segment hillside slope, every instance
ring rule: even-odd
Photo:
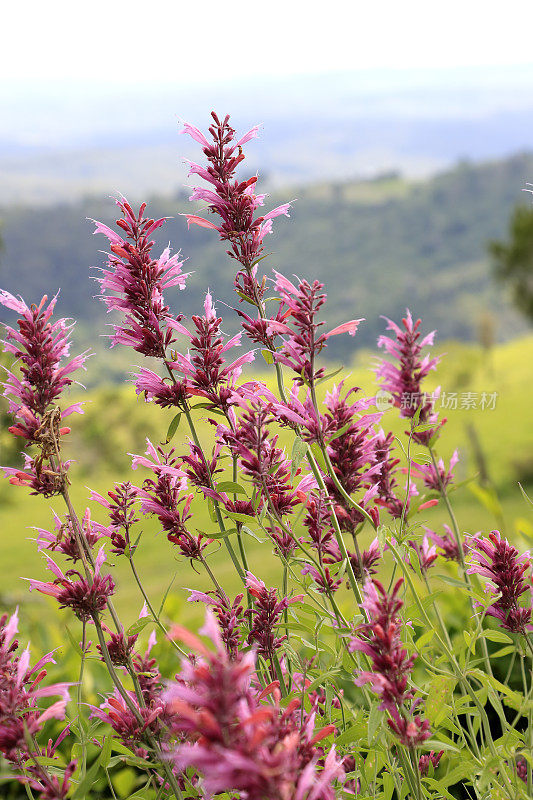
[[[494,314],[497,338],[505,339],[526,329],[499,286],[494,285],[486,252],[486,240],[505,235],[509,215],[515,203],[529,201],[521,190],[533,175],[533,155],[522,154],[503,161],[479,165],[463,164],[424,183],[407,183],[395,178],[356,184],[352,183],[323,184],[284,193],[283,197],[268,198],[272,205],[282,199],[297,197],[289,220],[281,218],[265,244],[272,256],[261,265],[268,274],[273,268],[303,277],[324,279],[329,297],[327,317],[333,324],[347,317],[364,317],[366,321],[355,341],[341,336],[330,354],[348,356],[350,347],[373,344],[381,326],[379,315],[399,316],[407,305],[445,338],[475,339],[481,316],[488,310]],[[99,250],[107,245],[103,237],[93,238],[89,216],[111,224],[116,210],[112,202],[89,199],[81,203],[41,209],[7,207],[0,210],[5,248],[0,257],[0,286],[33,300],[61,288],[61,312],[81,320],[94,338],[94,322],[103,312],[93,298],[97,287],[91,279],[91,266],[102,265],[103,257]],[[192,208],[183,195],[177,198],[154,197],[148,206],[152,215],[173,217],[159,233],[158,248],[170,243],[188,257],[187,269],[193,270],[186,293],[172,292],[167,299],[175,309],[190,313],[199,307],[207,285],[218,299],[235,304],[232,288],[234,265],[210,231],[195,228],[188,232],[180,211]],[[225,327],[232,330],[231,311]]]

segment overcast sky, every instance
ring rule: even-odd
[[[232,80],[241,75],[254,76],[317,73],[355,69],[533,64],[533,3],[529,0],[509,0],[493,5],[484,0],[380,0],[330,0],[315,4],[310,0],[274,0],[225,3],[221,0],[142,0],[90,0],[27,0],[3,4],[0,56],[0,82],[8,83],[18,79],[50,82],[57,79],[94,80],[110,79],[132,83],[157,80],[188,84]]]

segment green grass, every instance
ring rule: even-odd
[[[445,412],[449,421],[438,444],[439,453],[447,458],[458,446],[462,460],[457,469],[458,481],[471,477],[477,468],[466,431],[466,424],[474,425],[492,479],[498,488],[507,535],[514,538],[519,531],[531,531],[531,511],[521,494],[517,481],[521,474],[527,478],[533,446],[530,388],[533,384],[533,335],[495,348],[492,354],[486,355],[477,347],[448,342],[443,348],[448,354],[440,366],[436,377],[445,392],[498,392],[495,410],[450,410]],[[171,415],[135,399],[132,386],[120,389],[102,389],[92,393],[86,416],[74,421],[70,450],[80,463],[72,468],[72,499],[79,513],[83,513],[88,497],[87,485],[103,494],[116,480],[129,479],[139,484],[146,475],[127,470],[128,457],[111,457],[116,452],[142,452],[145,430],[154,441],[164,439]],[[54,605],[35,593],[30,596],[21,576],[45,579],[44,562],[29,537],[34,535],[29,526],[48,528],[51,524],[51,508],[63,512],[60,501],[28,496],[26,490],[5,485],[0,490],[0,562],[2,566],[1,594],[6,605],[25,603],[45,620]],[[182,587],[211,588],[205,576],[196,573],[184,559],[177,560],[172,547],[152,519],[142,518],[143,534],[136,559],[139,570],[154,604],[158,604],[170,582],[174,581],[165,609],[172,618],[196,625],[202,613],[197,607],[186,603],[187,592]],[[470,532],[493,529],[497,524],[489,508],[482,504],[467,485],[452,494],[452,499],[461,529]],[[111,557],[118,589],[116,603],[127,625],[138,616],[142,602],[125,560]],[[280,562],[272,556],[270,544],[246,537],[246,548],[250,569],[269,584],[280,583]],[[239,580],[223,545],[212,545],[211,567],[229,593],[239,591]],[[368,354],[361,353],[347,379],[347,385],[356,385],[373,394],[376,388]],[[208,531],[214,529],[204,500],[198,496],[194,503],[194,527]],[[445,509],[438,506],[425,512],[416,520],[436,528],[448,520]],[[383,425],[401,436],[406,426],[393,409],[384,414]],[[173,443],[180,453],[186,446],[186,430],[183,422]],[[206,443],[212,435],[210,427],[200,419],[206,412],[198,411],[201,436]],[[283,430],[281,439],[289,449],[292,445],[293,433]],[[93,503],[94,517],[104,521],[103,509]],[[365,534],[363,546],[370,540],[370,534]],[[415,448],[414,456],[422,455],[419,448]],[[340,603],[350,603],[347,595]]]

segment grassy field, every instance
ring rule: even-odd
[[[533,384],[533,335],[499,346],[487,354],[481,348],[449,342],[437,349],[447,353],[435,376],[447,398],[457,392],[458,408],[438,409],[448,420],[437,449],[447,459],[457,446],[462,457],[456,471],[458,483],[475,475],[479,467],[467,428],[473,429],[501,503],[501,515],[509,538],[533,533],[531,511],[518,488],[519,479],[526,485],[533,480],[533,432],[530,391]],[[132,387],[100,389],[91,393],[85,416],[74,421],[69,454],[79,462],[72,469],[72,499],[81,514],[87,504],[88,486],[104,494],[114,481],[128,479],[139,484],[145,476],[129,470],[127,452],[142,453],[146,431],[154,441],[164,439],[171,416],[136,399]],[[2,566],[1,605],[27,603],[30,614],[47,616],[53,605],[39,595],[29,595],[23,577],[45,578],[44,564],[32,540],[31,526],[49,528],[52,508],[62,511],[60,502],[29,497],[26,490],[4,484],[0,489],[0,562]],[[165,607],[168,616],[194,625],[200,618],[199,608],[186,603],[187,593],[180,587],[209,588],[205,576],[196,574],[187,562],[175,559],[172,548],[152,520],[142,519],[143,533],[136,560],[147,589],[157,605],[169,584],[175,579]],[[462,530],[472,532],[497,527],[495,501],[475,495],[476,483],[461,486],[451,497]],[[123,560],[116,560],[114,571],[118,587],[117,604],[128,624],[136,618],[143,602]],[[250,568],[267,583],[279,581],[280,563],[272,556],[270,544],[247,537],[246,546]],[[213,545],[212,568],[228,592],[237,592],[240,584],[223,546]],[[377,390],[371,368],[371,354],[360,353],[347,379],[347,385],[358,385],[371,395]],[[437,528],[448,520],[445,509],[438,506],[421,514],[419,522]],[[214,529],[203,500],[195,499],[195,527],[207,530]],[[384,414],[383,425],[401,436],[406,426],[392,409]],[[186,428],[181,426],[173,443],[180,453],[186,445]],[[494,409],[480,408],[482,395],[494,396]],[[199,419],[201,434],[207,444],[210,434],[210,427]],[[285,431],[281,438],[290,449],[293,434]],[[102,509],[93,503],[94,516],[103,521]],[[475,401],[478,408],[460,408]],[[371,538],[367,533],[363,545]]]

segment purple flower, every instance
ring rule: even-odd
[[[453,470],[459,459],[458,451],[455,450],[450,460],[449,467],[447,471],[442,458],[437,462],[437,471],[432,462],[422,465],[413,462],[412,467],[413,474],[423,479],[425,486],[434,491],[441,492],[453,481]]]
[[[524,635],[531,629],[531,585],[524,579],[531,565],[529,553],[519,554],[517,549],[501,538],[500,532],[493,530],[486,539],[479,535],[471,537],[467,544],[473,556],[468,572],[472,574],[479,574],[490,579],[489,590],[495,597],[495,601],[487,608],[486,613],[500,620],[501,625],[504,629]],[[529,592],[529,607],[525,608],[519,605],[520,597]]]
[[[143,513],[156,516],[171,543],[175,544],[185,557],[194,560],[202,560],[202,552],[211,541],[200,535],[196,537],[189,532],[186,525],[191,516],[190,510],[193,494],[186,492],[187,480],[182,470],[178,466],[178,461],[173,448],[167,454],[161,446],[156,447],[147,439],[147,458],[140,456],[133,456],[133,469],[140,465],[154,472],[155,478],[146,479],[138,493]]]
[[[426,575],[428,570],[436,560],[438,556],[436,546],[430,544],[427,536],[424,536],[421,543],[411,540],[408,541],[408,545],[417,555],[420,568],[423,575]],[[412,569],[414,569],[411,563],[408,554],[406,559]]]
[[[153,259],[151,253],[154,243],[149,238],[154,231],[164,223],[165,219],[154,220],[144,217],[146,203],[141,205],[139,212],[135,214],[126,199],[116,201],[124,217],[116,222],[125,238],[101,223],[96,222],[95,234],[101,233],[109,239],[112,253],[109,257],[106,269],[102,270],[103,277],[98,279],[102,293],[100,297],[109,311],[118,311],[123,314],[122,325],[113,325],[112,345],[124,344],[147,356],[165,358],[166,350],[174,340],[171,324],[174,320],[164,300],[163,293],[165,289],[176,286],[183,290],[187,276],[181,272],[182,264],[178,254],[171,257],[168,247],[158,259]]]
[[[133,635],[127,636],[123,630],[119,632],[111,632],[103,624],[102,627],[108,631],[110,637],[106,642],[106,646],[111,662],[116,666],[125,666],[129,664],[132,652],[139,635]],[[102,655],[102,649],[100,645],[96,645],[98,650]]]
[[[188,631],[176,625],[171,633],[197,652],[200,657],[182,661],[182,672],[165,692],[172,729],[179,738],[185,738],[187,742],[177,745],[172,755],[178,769],[193,767],[202,773],[204,790],[208,796],[227,791],[241,793],[251,800],[278,798],[282,800],[335,800],[334,781],[343,779],[344,771],[333,747],[326,753],[319,743],[335,731],[332,725],[314,733],[316,711],[307,712],[296,697],[285,708],[280,705],[280,695],[277,680],[261,691],[255,672],[255,653],[251,651],[232,659],[227,652],[214,619],[208,612],[206,624],[201,632],[211,637],[216,647],[214,652]]]
[[[323,566],[321,573],[313,564],[306,564],[301,571],[301,575],[310,575],[315,583],[317,592],[325,594],[335,593],[342,583],[342,579],[336,579],[332,574],[328,566]]]
[[[381,561],[381,553],[377,537],[371,543],[368,549],[363,551],[360,555],[360,560],[356,554],[350,552],[350,561],[354,572],[354,576],[358,582],[365,584],[371,576],[377,573],[376,565]]]
[[[433,750],[428,753],[420,756],[418,765],[420,774],[424,777],[429,774],[430,765],[434,769],[436,769],[444,753],[443,749],[437,753]]]
[[[124,555],[130,546],[130,529],[140,520],[135,514],[134,506],[139,494],[139,489],[128,482],[114,484],[114,490],[107,493],[109,499],[104,498],[96,492],[92,491],[90,497],[108,510],[110,526],[95,525],[102,533],[109,536],[112,544],[111,552],[117,555]]]
[[[47,567],[56,576],[54,582],[44,582],[29,578],[30,590],[35,589],[42,593],[56,598],[60,608],[71,608],[79,619],[85,622],[100,616],[107,606],[108,598],[114,593],[115,585],[110,574],[103,576],[99,573],[105,557],[102,547],[97,557],[94,575],[89,578],[76,570],[68,570],[65,574],[50,557],[46,557]]]
[[[245,269],[244,278],[249,278],[255,262],[263,250],[263,237],[272,230],[272,219],[281,215],[288,215],[290,204],[286,203],[263,215],[255,213],[264,201],[264,195],[255,195],[253,190],[257,180],[256,176],[240,182],[234,178],[236,169],[244,158],[242,146],[257,134],[257,126],[238,140],[229,122],[229,115],[222,122],[213,111],[212,116],[214,124],[209,127],[209,140],[194,126],[186,124],[182,132],[189,135],[201,145],[208,163],[205,168],[193,163],[188,174],[198,175],[210,185],[209,189],[195,187],[190,199],[208,202],[208,211],[219,219],[218,225],[195,214],[186,214],[188,225],[193,224],[218,231],[221,240],[229,242],[228,254]]]
[[[188,598],[188,602],[202,602],[212,609],[216,616],[220,627],[221,638],[230,657],[235,660],[238,657],[239,647],[241,643],[241,636],[240,627],[243,617],[243,607],[241,603],[244,594],[239,594],[231,603],[226,595],[221,595],[217,593],[205,593],[195,590],[190,590],[191,594]]]
[[[353,320],[338,327],[328,333],[318,334],[319,328],[325,324],[316,320],[319,311],[326,299],[326,294],[322,290],[325,286],[316,280],[311,284],[304,280],[299,282],[297,287],[280,273],[275,272],[276,280],[275,287],[289,311],[286,321],[269,320],[268,332],[280,334],[285,337],[281,348],[272,354],[277,361],[288,366],[296,373],[295,382],[299,385],[307,384],[312,385],[324,376],[325,370],[316,366],[316,358],[325,346],[330,336],[345,332],[354,335],[361,320]]]
[[[218,408],[224,412],[233,404],[232,397],[235,390],[235,384],[242,371],[243,365],[254,360],[254,353],[250,351],[228,363],[224,354],[241,344],[242,332],[224,342],[220,329],[221,318],[216,315],[211,295],[208,291],[204,304],[205,314],[201,316],[192,316],[195,332],[191,333],[180,323],[175,323],[173,328],[189,338],[191,347],[187,356],[174,351],[169,367],[174,371],[182,374],[188,393],[205,397],[214,408]]]
[[[350,640],[350,649],[362,652],[368,656],[372,665],[372,671],[362,671],[355,682],[359,687],[368,684],[381,700],[379,707],[389,713],[388,725],[406,747],[415,747],[430,736],[428,721],[413,713],[416,704],[411,704],[415,694],[409,687],[409,679],[416,656],[408,656],[400,637],[402,624],[399,613],[403,603],[398,596],[404,579],[399,579],[389,596],[380,582],[376,580],[367,582],[365,586],[365,600],[362,605],[366,612],[368,621],[359,628],[356,636]]]
[[[57,298],[57,294],[47,306],[47,296],[43,297],[39,305],[28,307],[22,298],[18,299],[6,291],[0,291],[0,303],[22,315],[18,320],[18,331],[5,325],[6,339],[3,343],[5,350],[13,354],[20,365],[21,378],[6,369],[8,379],[4,386],[4,395],[10,400],[10,410],[17,422],[9,430],[15,435],[23,437],[30,443],[40,444],[46,432],[42,427],[46,413],[57,400],[65,388],[72,384],[71,374],[82,367],[88,356],[87,352],[69,360],[65,360],[69,353],[71,327],[66,319],[51,320]],[[60,412],[60,420],[74,412],[82,413],[79,402]],[[58,434],[69,432],[58,425]]]
[[[280,637],[275,635],[282,613],[293,603],[303,601],[303,595],[292,597],[284,597],[278,601],[275,588],[267,589],[263,582],[255,577],[251,572],[246,572],[246,586],[250,594],[254,599],[254,606],[246,611],[244,615],[250,619],[250,632],[247,639],[250,644],[257,644],[259,654],[272,661],[275,652],[287,638],[285,635]]]
[[[431,426],[424,430],[413,434],[414,441],[426,446],[444,422],[438,423],[438,417],[433,408],[433,402],[421,389],[422,382],[432,370],[436,368],[439,357],[421,356],[423,348],[433,344],[435,332],[429,334],[419,341],[421,335],[419,331],[421,320],[414,321],[409,310],[402,320],[402,328],[386,317],[388,328],[395,333],[396,339],[381,335],[378,340],[378,346],[384,348],[399,365],[386,361],[382,361],[376,371],[383,389],[392,395],[393,403],[399,409],[401,417],[412,418],[420,408],[418,424]]]
[[[427,527],[424,528],[427,534],[437,547],[441,548],[439,555],[443,555],[446,560],[452,560],[457,562],[461,562],[461,555],[464,555],[465,550],[464,543],[462,546],[463,553],[461,554],[455,537],[452,531],[448,525],[444,524],[445,533],[441,536]]]
[[[140,706],[137,698],[134,692],[128,692],[128,697],[136,712],[133,711],[119,692],[115,690],[114,694],[108,697],[99,707],[91,706],[90,718],[97,718],[110,725],[117,734],[125,746],[130,748],[141,756],[147,752],[137,747],[143,742],[145,731],[149,731],[153,734],[157,733],[159,728],[158,719],[163,714],[163,703],[151,708]]]
[[[39,757],[54,758],[57,747],[69,732],[68,725],[54,744],[50,740],[46,750],[36,749],[31,744],[49,719],[64,720],[66,707],[70,699],[68,682],[45,686],[43,682],[47,673],[45,666],[50,663],[55,663],[51,653],[46,654],[31,668],[29,647],[17,655],[18,642],[15,638],[18,626],[18,614],[16,610],[9,620],[6,614],[0,617],[0,752],[11,765],[22,781],[27,779],[31,787],[42,792],[42,797],[62,800],[66,795],[75,761],[68,765],[61,780],[58,775],[52,776],[44,765],[37,763]],[[41,698],[58,697],[44,712],[39,707]]]
[[[365,398],[349,402],[351,394],[359,390],[353,387],[342,397],[343,382],[326,394],[325,403],[327,411],[322,420],[324,435],[328,442],[327,451],[337,478],[348,495],[364,490],[363,497],[358,498],[358,503],[366,508],[368,501],[377,495],[377,488],[372,479],[380,472],[381,465],[374,462],[374,425],[381,418],[379,414],[363,414],[372,401]],[[330,477],[326,475],[325,482],[330,496],[334,498],[336,505],[335,511],[342,529],[352,534],[364,519],[363,515],[349,504]]]
[[[234,429],[219,426],[218,430],[219,440],[228,445],[233,454],[238,456],[241,468],[246,476],[250,477],[265,503],[269,504],[279,517],[291,514],[299,501],[291,481],[291,463],[281,449],[277,447],[278,435],[270,436],[269,427],[274,421],[270,405],[257,401],[244,406],[245,410]]]
[[[62,519],[54,512],[55,533],[41,528],[35,528],[38,532],[37,541],[38,551],[47,550],[61,553],[74,562],[78,561],[81,557],[78,542],[72,522],[68,514]],[[99,525],[91,520],[90,510],[86,508],[81,524],[84,538],[90,550],[96,545],[103,535]]]
[[[377,486],[377,496],[375,500],[376,504],[385,507],[391,516],[396,519],[401,518],[404,513],[404,507],[409,505],[407,501],[398,497],[396,475],[400,459],[391,457],[391,453],[393,449],[392,444],[395,436],[391,433],[385,434],[382,428],[377,432],[374,442],[374,461],[381,466],[380,471],[372,476],[372,482]]]

